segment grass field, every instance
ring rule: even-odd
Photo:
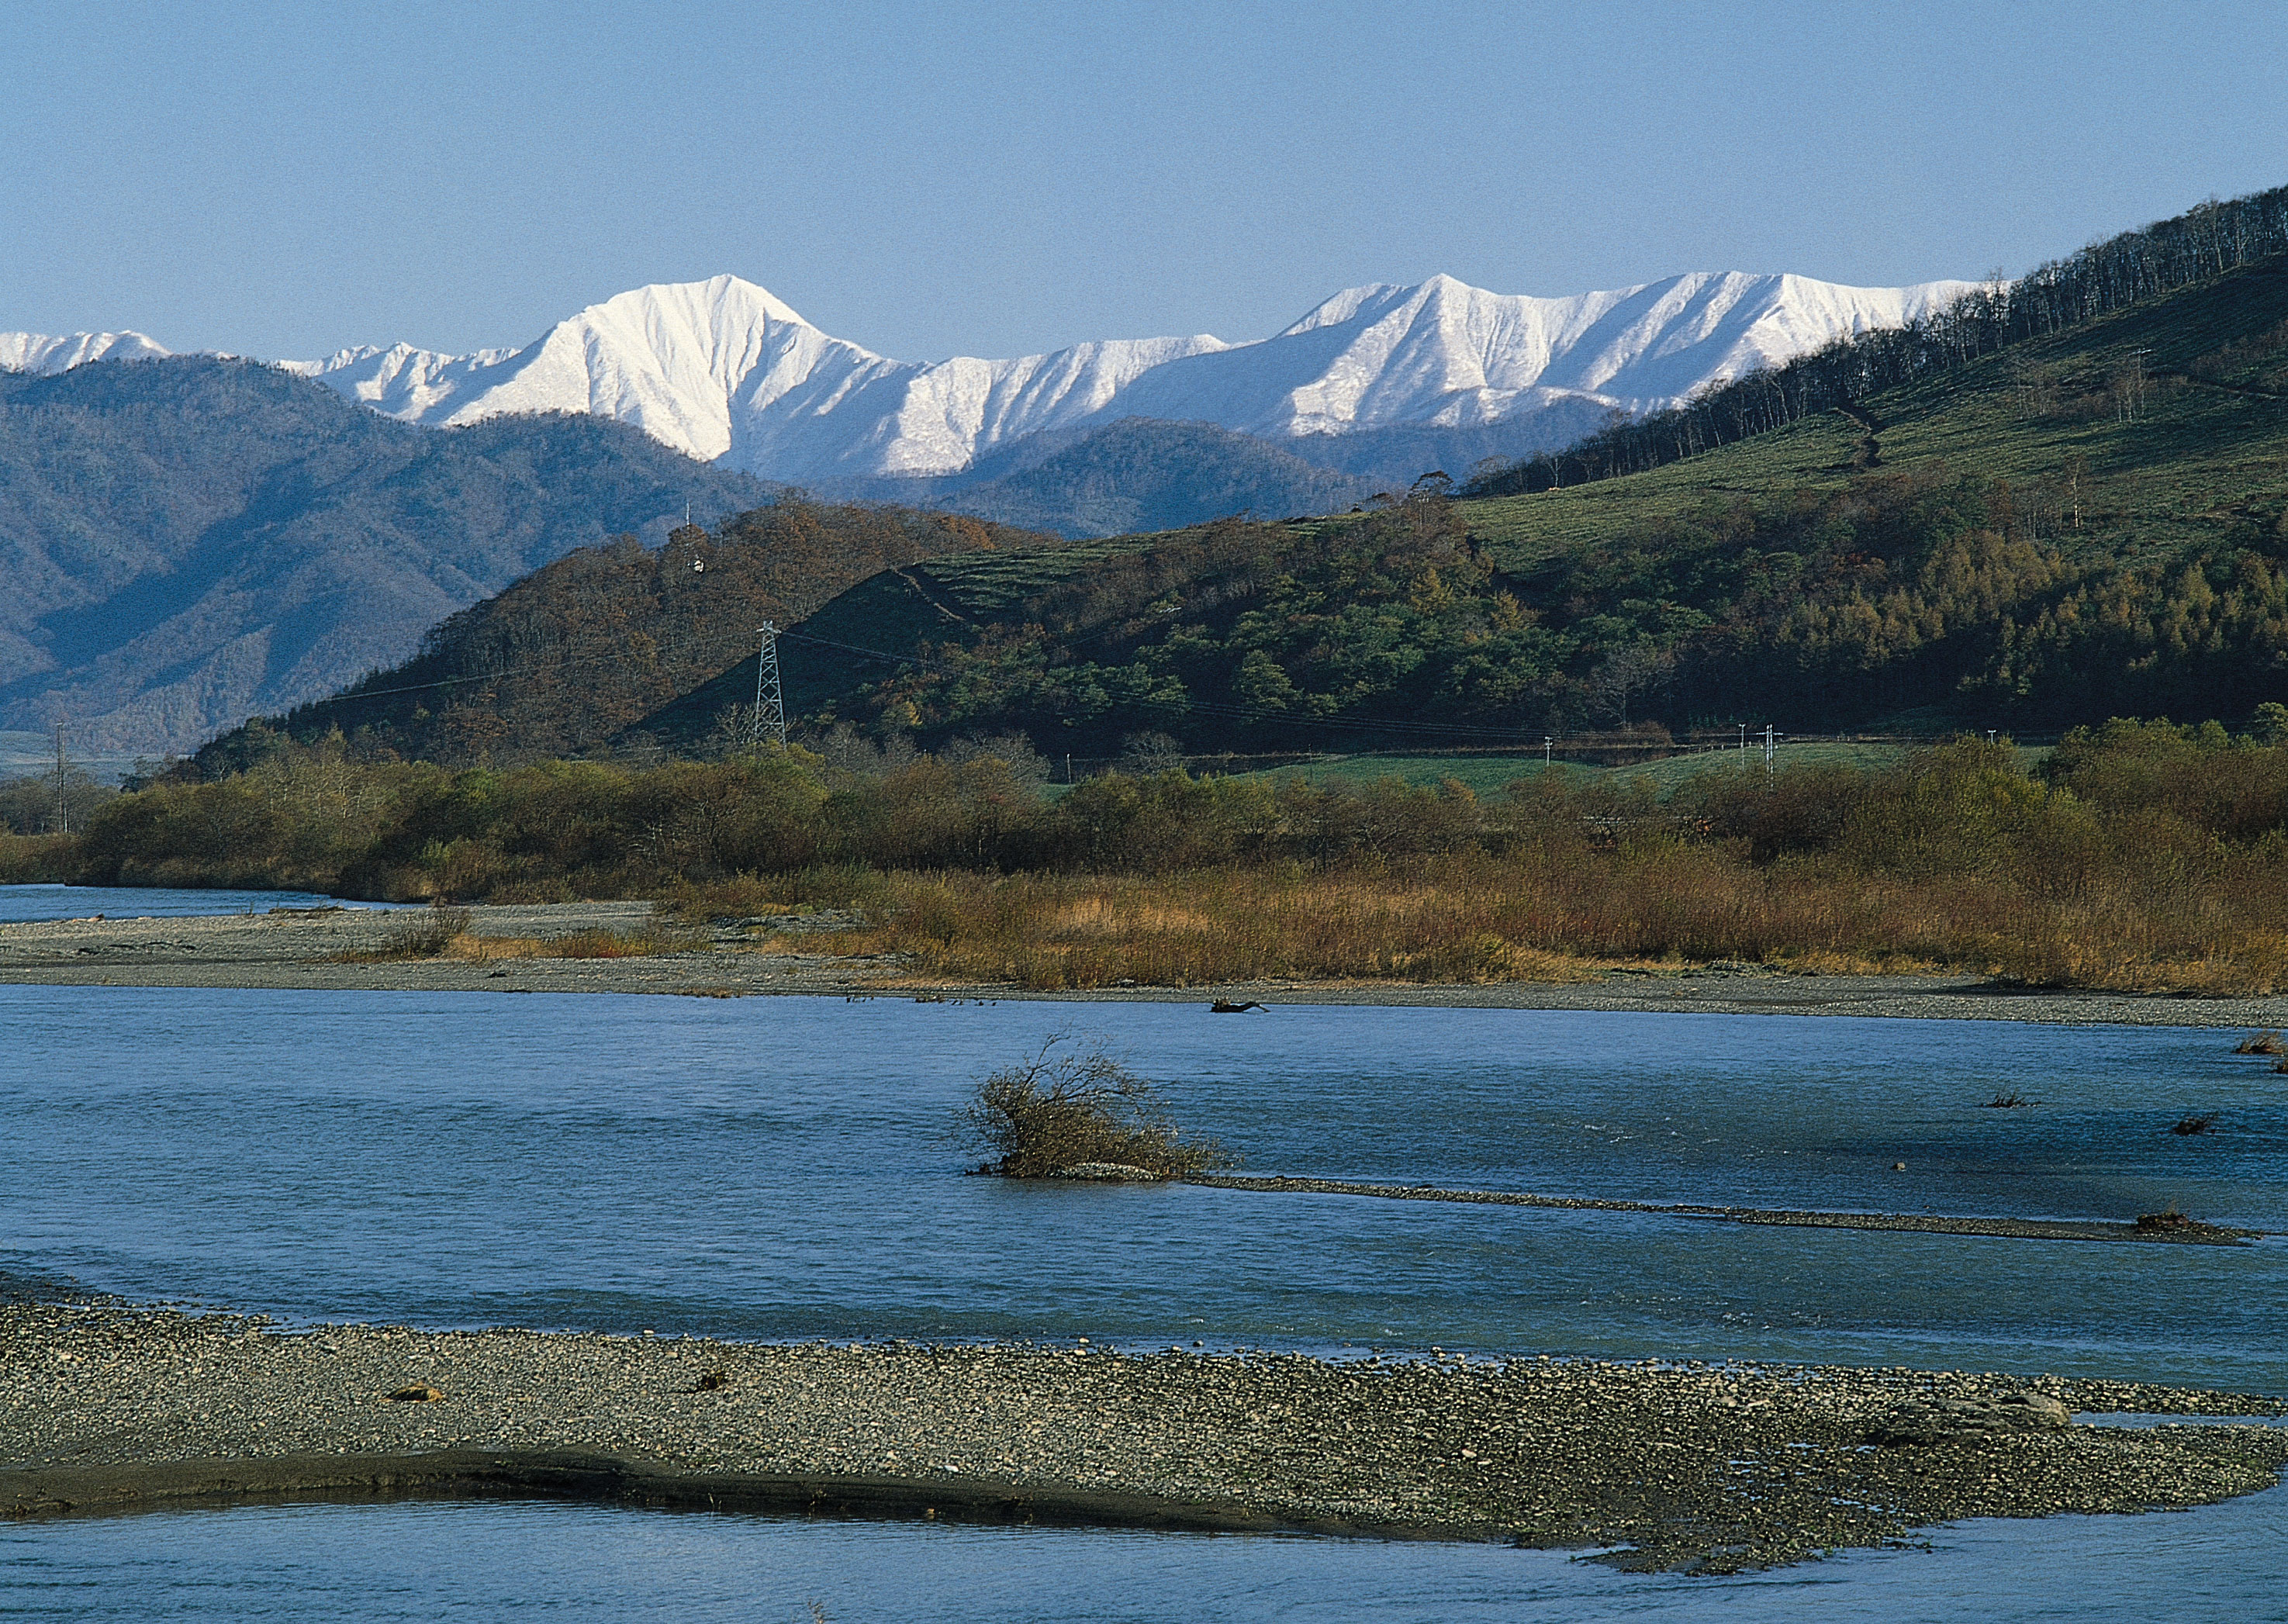
[[[1761,746],[1752,743],[1744,756],[1736,745],[1687,750],[1662,760],[1607,768],[1556,758],[1545,767],[1541,755],[1423,755],[1381,753],[1325,756],[1312,761],[1231,776],[1281,781],[1294,779],[1362,783],[1392,776],[1414,786],[1434,786],[1451,777],[1482,797],[1501,794],[1509,783],[1553,771],[1580,783],[1602,776],[1622,784],[1647,782],[1664,796],[1686,780],[1707,772],[1763,772]],[[1776,764],[1835,764],[1866,769],[1887,765],[1905,757],[1911,746],[1893,741],[1810,741],[1779,744]],[[2043,752],[2023,752],[2030,763]]]
[[[2276,490],[2288,436],[2288,397],[2281,393],[2279,325],[2288,321],[2288,273],[2265,265],[2151,300],[2091,324],[1990,356],[1955,374],[1873,398],[1883,467],[1938,465],[2021,486],[2059,479],[2074,459],[2085,459],[2078,524],[2069,535],[2118,558],[2212,543],[2252,492]],[[1564,489],[1468,503],[1471,533],[1513,570],[1700,505],[1796,488],[1845,486],[1863,431],[1832,413],[1648,472]],[[2133,418],[2117,414],[2101,399],[2109,381],[2132,354],[2141,354],[2150,387]]]

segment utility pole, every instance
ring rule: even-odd
[[[758,746],[767,741],[783,747],[786,744],[786,724],[776,650],[777,630],[774,622],[767,620],[759,629],[759,659],[755,702],[751,718],[751,738]]]
[[[67,794],[68,765],[65,724],[60,718],[55,724],[55,750],[56,828],[59,834],[68,834],[68,812]]]

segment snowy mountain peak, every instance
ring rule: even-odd
[[[164,358],[171,353],[144,335],[131,330],[116,333],[80,333],[53,337],[28,333],[0,333],[0,368],[49,376],[90,361],[108,359],[131,360]]]
[[[1013,360],[894,360],[822,332],[764,288],[732,275],[637,288],[579,311],[525,346],[449,355],[400,345],[341,350],[322,360],[280,363],[397,418],[453,426],[510,413],[561,411],[613,416],[692,456],[773,479],[793,480],[957,473],[995,448],[1046,431],[1080,431],[1130,416],[1204,422],[1259,436],[1285,438],[1403,427],[1474,431],[1501,424],[1505,439],[1555,444],[1614,408],[1636,413],[1681,402],[1704,387],[1821,347],[1840,336],[1900,324],[1972,287],[1966,281],[1866,289],[1782,274],[1693,273],[1634,287],[1554,297],[1492,293],[1442,273],[1417,284],[1371,283],[1334,294],[1270,339],[1233,345],[1211,335],[1095,342]],[[132,333],[44,337],[0,334],[0,364],[50,371],[107,356],[167,353]]]

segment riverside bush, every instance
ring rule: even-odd
[[[1179,1132],[1158,1090],[1098,1047],[1062,1035],[1053,1038],[1031,1058],[988,1075],[959,1115],[964,1141],[991,1154],[978,1171],[1013,1178],[1042,1178],[1085,1164],[1114,1164],[1169,1178],[1237,1162],[1212,1138],[1187,1138]]]

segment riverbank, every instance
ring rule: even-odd
[[[1757,965],[1616,965],[1585,970],[1582,981],[1432,983],[1379,980],[1268,980],[1186,986],[1112,986],[1080,992],[1049,992],[923,976],[898,955],[862,955],[834,950],[851,921],[830,914],[728,922],[691,932],[679,949],[618,958],[495,957],[374,961],[403,915],[345,908],[186,918],[99,918],[0,924],[0,983],[395,991],[647,993],[729,996],[778,994],[1021,999],[1045,1002],[1158,1001],[1204,1004],[1218,997],[1243,1002],[1849,1016],[2252,1028],[2288,1026],[2288,997],[2220,998],[2034,988],[1966,975],[1820,975]],[[641,935],[656,918],[644,901],[472,907],[466,912],[479,938],[545,942],[594,931]]]
[[[1084,1345],[756,1345],[680,1338],[338,1326],[289,1335],[258,1319],[36,1301],[0,1309],[0,1512],[20,1517],[127,1510],[258,1497],[539,1494],[767,1510],[1503,1541],[1549,1548],[1616,1547],[1622,1565],[1726,1571],[1793,1561],[1824,1548],[1894,1544],[1941,1520],[2191,1507],[2271,1486],[2288,1461],[2288,1430],[2216,1423],[2135,1430],[2063,1424],[2068,1412],[2155,1412],[2197,1417],[2288,1413],[2282,1399],[2122,1382],[1836,1367],[1623,1365],[1546,1359],[1347,1364],[1267,1353],[1106,1352]]]

